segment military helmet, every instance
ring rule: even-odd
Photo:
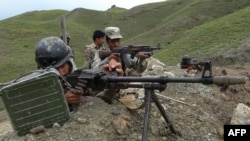
[[[47,37],[40,40],[37,44],[35,48],[35,58],[38,68],[44,68],[42,69],[49,67],[57,68],[61,66],[68,61],[71,62],[68,60],[74,57],[74,56],[70,47],[65,44],[60,38],[53,36],[49,37]]]
[[[192,59],[190,56],[186,55],[185,54],[182,58],[182,63],[186,64],[184,63],[190,63]]]
[[[181,63],[181,69],[185,69],[189,67],[188,66],[192,63],[192,58],[190,56],[186,55],[185,54],[182,58]]]

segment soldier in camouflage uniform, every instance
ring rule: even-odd
[[[138,53],[136,57],[133,58],[135,59],[131,59],[130,54],[127,55],[128,59],[132,62],[132,67],[130,68],[125,68],[126,74],[124,75],[133,75],[140,76],[142,72],[146,70],[147,66],[147,63],[146,58],[148,58],[148,56],[143,54],[144,53]],[[106,43],[107,43],[110,50],[111,50],[116,47],[120,47],[121,45],[121,39],[123,38],[121,34],[120,33],[120,29],[117,27],[109,27],[105,28],[106,39]],[[100,58],[98,54],[98,50],[97,52],[96,50],[94,59],[92,61],[91,68],[94,69],[101,69],[110,59],[114,58],[120,61],[120,58],[113,54],[103,59]],[[112,103],[115,97],[120,97],[123,95],[127,95],[132,93],[135,94],[138,89],[132,89],[134,90],[128,89],[121,90],[116,92],[111,92],[107,93],[107,91],[99,95],[105,95],[110,97],[107,99],[112,100],[107,103]]]
[[[74,56],[71,49],[59,38],[58,37],[50,36],[52,37],[47,37],[40,40],[37,44],[35,48],[35,59],[37,64],[37,68],[40,69],[46,69],[50,67],[57,69],[60,75],[64,77],[68,75],[73,69],[73,65],[71,60]],[[78,104],[82,101],[82,97],[80,96],[84,93],[85,95],[85,90],[71,91],[73,90],[65,89],[65,97],[69,105],[74,104]],[[106,73],[104,74],[110,75],[111,71],[115,70],[116,71],[118,76],[122,76],[123,72],[121,68],[121,64],[114,59],[116,58],[110,58],[108,63],[104,65],[102,69]],[[105,96],[110,93],[115,93],[120,90],[114,89],[107,89],[109,90],[105,90],[106,94],[102,96],[103,99],[108,101],[109,96]],[[62,86],[65,86],[64,83],[62,83]]]
[[[84,64],[83,68],[90,69],[101,69],[99,70],[105,69],[105,66],[114,60],[118,60],[116,56],[110,57],[111,58],[106,58],[106,61],[102,61],[102,60],[99,56],[98,52],[99,50],[103,50],[110,51],[109,48],[105,48],[104,46],[105,40],[105,33],[100,30],[96,30],[93,34],[93,43],[89,45],[86,45],[86,47],[84,57]],[[88,93],[90,95],[96,96],[101,98],[106,102],[110,104],[114,102],[113,101],[115,97],[119,91],[118,89],[108,89],[110,90],[105,89],[104,91],[93,91],[89,89],[88,90],[87,89]],[[102,62],[102,64],[100,65],[98,64]],[[109,71],[111,71],[110,69]]]
[[[89,44],[91,45],[86,45],[84,56],[84,63],[83,68],[91,69],[93,65],[92,63],[94,62],[96,56],[96,52],[99,50],[107,50],[109,49],[104,47],[105,39],[105,33],[103,31],[99,30],[95,30],[93,33],[92,40],[93,38],[93,43]]]
[[[136,57],[135,56],[133,60],[130,56],[130,54],[127,54],[128,59],[132,62],[132,67],[130,68],[125,68],[125,75],[134,75],[139,76],[140,74],[141,73],[146,70],[147,66],[147,63],[146,58],[148,58],[148,56],[142,53],[138,53]],[[120,47],[121,45],[121,40],[123,37],[120,33],[120,29],[117,27],[108,27],[106,28],[105,29],[106,39],[106,43],[107,43],[110,50],[111,50],[116,47]],[[105,59],[101,59],[97,57],[96,56],[94,60],[93,58],[92,67],[90,68],[98,68],[102,67],[103,64],[107,64],[105,63],[108,62],[107,56]],[[96,54],[97,56],[99,55],[97,54]]]

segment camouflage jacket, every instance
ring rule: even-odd
[[[134,75],[138,76],[143,72],[146,70],[147,66],[147,60],[145,60],[141,61],[139,58],[135,57],[132,59],[130,54],[127,54],[127,58],[131,61],[132,64],[131,68],[126,68],[125,71],[126,75],[130,76],[134,76]]]
[[[90,69],[94,68],[93,67],[93,62],[99,62],[94,60],[97,59],[98,59],[97,52],[99,50],[106,50],[106,48],[104,46],[98,49],[94,43],[93,43],[89,45],[86,45],[84,56],[84,63],[83,68]]]

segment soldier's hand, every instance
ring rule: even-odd
[[[65,97],[67,101],[68,104],[77,104],[81,103],[82,99],[82,97],[83,91],[82,94],[77,93],[77,94],[70,91],[67,91],[65,95]]]
[[[104,65],[104,71],[107,75],[111,75],[113,71],[114,72],[115,71],[116,72],[118,76],[123,76],[124,73],[122,69],[121,63],[120,63],[115,59],[111,58],[108,64]]]
[[[141,52],[140,51],[137,55],[138,58],[142,61],[146,59],[147,58],[149,58],[149,56]]]

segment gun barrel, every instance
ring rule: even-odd
[[[141,76],[143,77],[129,76],[124,77],[122,76],[108,76],[104,74],[104,72],[97,70],[98,71],[90,70],[78,70],[80,71],[76,71],[73,73],[68,75],[66,79],[72,86],[76,86],[78,81],[80,81],[77,79],[82,79],[87,81],[86,87],[89,88],[93,88],[96,90],[102,90],[105,88],[121,88],[136,87],[140,88],[146,86],[138,85],[130,85],[127,83],[134,82],[140,82],[146,84],[153,84],[162,85],[158,88],[163,88],[162,86],[168,83],[196,83],[209,84],[228,85],[245,84],[247,79],[243,76],[225,76],[203,77],[195,78],[187,77],[181,77],[177,78],[177,77],[174,78],[166,76]]]
[[[232,85],[241,84],[245,84],[246,82],[246,81],[245,77],[241,76],[243,77],[239,76],[214,76],[214,81],[213,79],[214,84],[223,85]]]
[[[131,76],[123,77],[116,77],[108,76],[103,79],[107,82],[139,82],[143,82],[160,83],[192,83],[199,83],[212,84],[213,82],[213,78],[170,78],[166,76],[152,77],[153,76],[147,77],[148,76],[142,77],[135,77]]]
[[[244,84],[246,83],[246,79],[244,77],[236,76],[217,76],[205,78],[170,78],[166,76],[152,77],[135,77],[131,76],[123,77],[116,77],[108,76],[104,78],[106,82],[116,82],[114,83],[121,82],[142,82],[161,83],[163,84],[168,83],[196,83],[211,84],[228,85]]]

